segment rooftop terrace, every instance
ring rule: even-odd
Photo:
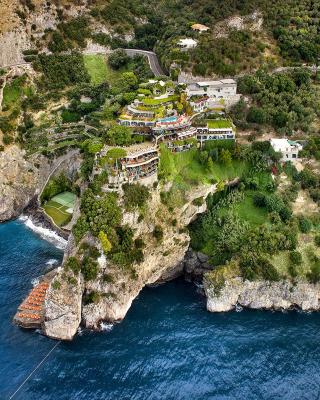
[[[220,119],[222,120],[207,120],[207,125],[209,129],[219,129],[228,128],[232,128],[233,126],[231,121],[224,119]]]

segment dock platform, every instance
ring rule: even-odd
[[[44,319],[44,308],[46,293],[49,287],[49,282],[44,280],[35,286],[30,292],[24,301],[19,305],[18,310],[13,319],[14,323],[21,327],[26,328],[32,329],[41,328],[41,324]]]

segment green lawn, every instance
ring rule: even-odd
[[[23,93],[23,89],[22,86],[25,81],[25,77],[21,75],[21,77],[16,78],[11,82],[5,86],[3,93],[3,99],[2,106],[8,108],[15,104],[19,99],[22,93]]]
[[[70,220],[71,214],[66,211],[67,207],[50,200],[44,207],[45,211],[54,221],[58,226],[62,226],[64,225]]]
[[[98,54],[94,55],[84,55],[83,57],[85,66],[91,78],[91,82],[94,84],[99,84],[104,82],[109,79],[108,78],[108,70],[105,56],[101,54]]]
[[[231,121],[224,119],[220,119],[222,120],[207,120],[208,128],[210,129],[214,129],[231,128],[232,126],[232,125]]]
[[[143,98],[142,101],[144,105],[149,106],[153,106],[160,105],[164,103],[171,102],[178,100],[178,96],[177,95],[173,95],[165,98],[160,99],[148,98]]]
[[[213,179],[217,181],[224,180],[229,180],[243,175],[247,169],[246,163],[241,161],[233,161],[231,165],[227,166],[222,164],[214,163],[212,171],[205,166],[199,163],[197,155],[197,149],[195,148],[185,152],[177,153],[173,153],[164,146],[161,147],[160,172],[166,179],[183,183],[192,183],[196,184],[203,183],[210,183]]]
[[[310,270],[312,263],[310,259],[310,254],[313,254],[320,258],[320,248],[316,247],[313,242],[313,235],[308,235],[305,237],[311,237],[310,241],[305,241],[303,235],[300,234],[296,251],[300,252],[302,256],[302,264],[296,267],[297,272],[299,277],[305,277]],[[290,251],[283,251],[278,254],[272,257],[271,261],[281,275],[288,275],[288,266],[292,263],[289,257]]]
[[[263,224],[267,220],[268,216],[268,211],[264,208],[256,207],[253,202],[254,191],[246,191],[244,201],[238,204],[236,204],[234,208],[240,218],[247,221],[251,225],[255,226]]]
[[[49,201],[45,204],[44,209],[47,214],[51,217],[58,226],[63,226],[69,222],[72,216],[73,208],[75,204],[76,198],[76,194],[69,192],[64,192],[55,196]]]

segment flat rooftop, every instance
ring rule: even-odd
[[[216,86],[236,84],[236,81],[232,79],[221,79],[223,80],[219,80],[207,81],[197,82],[197,85],[201,87]]]
[[[127,157],[139,156],[140,154],[149,153],[147,152],[157,151],[157,147],[152,145],[152,144],[145,142],[146,143],[141,143],[132,145],[128,147],[124,147],[127,152]]]

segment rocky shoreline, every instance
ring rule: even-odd
[[[204,289],[207,300],[207,310],[211,312],[225,312],[233,310],[239,305],[245,308],[253,309],[272,310],[280,311],[287,310],[320,311],[320,284],[315,284],[302,280],[297,280],[293,282],[287,280],[283,280],[278,282],[258,281],[244,281],[242,278],[238,277],[226,281],[224,287],[218,291],[208,280],[204,280]]]
[[[38,196],[34,196],[31,200],[27,206],[23,211],[23,215],[29,216],[34,224],[43,228],[48,229],[55,232],[59,236],[66,240],[68,240],[70,233],[70,231],[60,228],[52,222],[51,218],[49,218],[45,212],[40,208],[38,201]]]

